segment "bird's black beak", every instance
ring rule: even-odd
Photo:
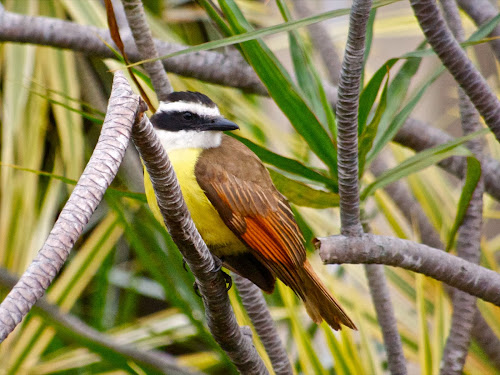
[[[233,122],[226,119],[222,117],[218,118],[216,118],[209,121],[204,124],[203,125],[203,130],[216,131],[228,131],[235,130],[239,129],[239,126]]]

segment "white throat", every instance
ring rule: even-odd
[[[156,129],[157,134],[161,142],[167,153],[170,151],[178,149],[199,148],[206,149],[218,147],[220,146],[222,139],[222,131],[197,131],[191,130],[169,131],[161,129]]]

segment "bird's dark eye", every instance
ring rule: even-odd
[[[182,116],[184,120],[191,120],[193,118],[193,114],[190,112],[184,112]]]

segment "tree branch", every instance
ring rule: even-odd
[[[171,375],[194,375],[199,373],[186,368],[181,367],[177,362],[175,358],[163,352],[156,350],[148,350],[150,351],[139,350],[128,344],[120,343],[112,337],[102,333],[89,326],[75,316],[61,312],[58,306],[50,303],[43,297],[36,302],[31,311],[42,316],[44,320],[53,326],[61,336],[73,342],[81,342],[88,343],[89,350],[93,351],[100,355],[105,362],[110,354],[119,358],[119,361],[125,364],[131,360],[144,367],[145,370]],[[10,288],[13,288],[18,281],[18,278],[11,274],[5,269],[0,267],[0,285]]]
[[[162,213],[166,225],[173,239],[177,245],[193,274],[202,296],[205,307],[208,326],[216,341],[226,352],[241,373],[246,374],[269,374],[264,364],[253,346],[251,337],[244,333],[237,324],[227,295],[225,282],[222,274],[219,270],[221,266],[220,261],[216,262],[203,241],[192,220],[181,193],[175,173],[166,153],[159,140],[147,116],[142,116],[141,120],[134,125],[133,140],[143,160],[154,187],[158,205]]]
[[[452,298],[453,310],[450,332],[444,350],[441,368],[441,374],[462,374],[470,344],[475,318],[478,313],[475,297],[460,291],[455,291]],[[470,262],[478,264],[480,259],[480,249],[484,184],[482,178],[480,178],[472,196],[462,223],[459,229],[456,247],[458,256]],[[469,134],[480,129],[479,117],[473,105],[463,91],[459,87],[459,104],[461,116],[462,127],[464,135]],[[449,27],[458,42],[465,42],[465,35],[455,0],[441,0],[444,16]],[[468,142],[468,147],[481,162],[483,146],[480,139],[475,139]]]
[[[115,176],[128,144],[132,127],[138,107],[139,99],[132,91],[122,72],[118,72],[115,77],[107,112],[99,139],[95,149],[84,171],[43,246],[31,264],[0,306],[0,342],[4,340],[21,321],[38,299],[42,296],[57,274],[67,259],[70,251],[101,200],[107,188]]]
[[[141,0],[122,0],[126,16],[131,30],[140,56],[142,60],[150,59],[154,59],[159,57],[151,32],[147,23],[142,2]],[[155,93],[160,101],[166,101],[167,96],[173,91],[173,89],[168,78],[161,61],[148,62],[143,64],[151,80]]]
[[[32,17],[9,12],[0,7],[0,41],[35,44],[49,46],[77,51],[102,58],[117,58],[107,44],[116,47],[109,34],[108,29],[102,29],[92,26],[86,26],[59,19],[46,17]],[[162,61],[166,70],[170,72],[217,84],[239,88],[246,91],[263,95],[267,95],[267,90],[262,84],[252,68],[237,54],[230,54],[226,55],[210,51],[202,51],[191,54],[173,57]],[[188,48],[182,45],[155,40],[157,52],[162,56]],[[130,35],[123,38],[126,52],[131,61],[136,62],[142,59],[133,40]]]
[[[320,256],[326,264],[382,264],[399,267],[426,275],[496,305],[500,307],[500,275],[496,272],[474,264],[440,250],[410,241],[391,237],[365,234],[361,237],[348,237],[341,235],[317,239],[316,246],[320,248]]]
[[[491,2],[487,0],[457,0],[458,5],[469,15],[478,27],[482,25],[490,20],[498,14],[497,9],[493,6]],[[500,60],[500,40],[498,39],[500,36],[500,25],[497,25],[493,30],[487,37],[493,38],[488,43],[491,47],[494,54],[499,62]]]
[[[372,4],[371,0],[354,0],[350,15],[348,37],[340,77],[337,106],[338,172],[340,203],[341,230],[344,235],[352,237],[363,236],[363,231],[360,218],[358,168],[358,115],[360,84],[364,56],[366,27]],[[390,371],[394,374],[406,374],[406,365],[388,288],[382,266],[365,266],[371,296],[377,313],[377,318],[381,326],[387,353]]]
[[[273,366],[274,371],[278,375],[291,375],[293,372],[288,356],[285,350],[268,309],[261,290],[257,286],[247,279],[236,274],[233,274],[233,278],[237,287],[243,304],[266,351]]]
[[[410,0],[413,9],[416,17],[428,41],[445,66],[463,89],[500,143],[500,103],[496,96],[492,91],[482,76],[474,66],[453,36],[447,27],[443,18],[439,11],[435,0]]]
[[[339,186],[341,229],[343,234],[353,236],[361,235],[363,231],[360,219],[359,196],[358,163],[358,107],[361,75],[363,64],[366,26],[371,6],[371,0],[355,0],[351,9],[347,42],[341,71],[336,111],[337,115],[338,175]]]
[[[402,181],[396,181],[383,188],[401,211],[409,223],[416,225],[417,231],[423,244],[438,249],[443,250],[444,246],[437,232],[434,228],[418,203]],[[474,319],[474,326],[472,332],[474,339],[496,367],[500,369],[500,341],[476,307],[476,313]],[[383,160],[379,157],[371,164],[370,168],[377,177],[387,169]],[[457,290],[448,286],[445,289],[453,300],[453,293]]]

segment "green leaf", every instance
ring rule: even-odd
[[[360,96],[358,119],[358,135],[362,134],[366,125],[368,117],[370,113],[378,94],[379,90],[385,77],[389,72],[392,67],[399,59],[395,58],[389,60],[383,64],[373,76],[363,90]]]
[[[339,206],[339,195],[334,193],[313,189],[305,184],[291,179],[273,170],[269,170],[273,183],[280,192],[287,197],[290,202],[299,206],[310,207],[320,209]]]
[[[367,23],[366,29],[365,48],[363,62],[363,66],[361,74],[361,85],[364,86],[365,72],[365,67],[371,50],[373,38],[373,32],[374,24],[376,16],[376,8],[371,9]]]
[[[166,59],[185,54],[214,49],[263,38],[263,37],[293,30],[336,17],[344,16],[350,14],[350,8],[343,8],[308,17],[302,19],[247,32],[241,32],[235,35],[219,40],[207,42],[205,43],[153,59],[144,60],[128,65],[130,67],[153,61]],[[231,29],[221,26],[225,24],[220,16],[208,5],[206,1],[201,1],[202,5],[216,22],[221,29],[226,32]],[[376,8],[392,4],[402,0],[380,0],[373,2],[372,8]]]
[[[263,162],[274,166],[284,171],[300,176],[309,180],[321,183],[328,187],[331,191],[338,192],[338,185],[328,177],[327,177],[313,169],[308,167],[296,160],[285,157],[275,153],[245,138],[238,136],[233,133],[227,134],[243,143],[255,153]]]
[[[454,223],[449,234],[447,244],[446,251],[450,250],[454,243],[455,237],[459,229],[462,224],[471,200],[474,191],[479,181],[481,174],[481,166],[479,161],[474,157],[467,157],[467,169],[465,181],[458,204],[457,212]]]
[[[2,163],[0,160],[0,167],[6,167],[35,174],[40,176],[44,176],[48,177],[52,179],[58,180],[70,185],[76,185],[77,181],[73,179],[68,178],[48,172],[36,170],[12,164]],[[145,203],[147,202],[146,197],[144,193],[139,193],[127,191],[110,187],[108,187],[106,193],[115,197],[129,198]]]
[[[104,116],[99,115],[95,115],[91,113],[83,111],[79,108],[75,108],[70,105],[57,100],[53,99],[48,95],[44,94],[31,90],[32,93],[45,99],[50,103],[61,107],[70,111],[78,114],[82,117],[87,119],[94,123],[103,125]],[[55,90],[50,90],[53,91]]]
[[[499,14],[484,24],[480,27],[464,42],[460,43],[461,47],[465,48],[476,45],[490,42],[492,38],[486,38],[487,35],[490,34],[500,21],[500,14]],[[435,53],[431,48],[415,51],[403,55],[400,57],[405,58],[417,57],[420,58],[435,55]]]
[[[323,125],[326,123],[332,136],[332,141],[336,148],[336,124],[334,111],[328,99],[319,74],[311,58],[311,53],[307,50],[303,41],[299,33],[295,31],[289,31],[290,49],[296,77],[300,88],[302,90],[303,96],[320,120]],[[290,13],[284,1],[278,0],[278,5],[285,21],[290,21]]]
[[[366,156],[372,147],[375,138],[377,134],[378,126],[385,110],[387,105],[387,96],[388,80],[387,80],[382,93],[377,109],[373,118],[370,124],[365,128],[363,132],[360,136],[359,143],[359,150],[358,154],[359,166],[359,175],[362,176],[364,169],[366,160]]]
[[[302,91],[303,96],[320,119],[324,122],[327,120],[324,113],[322,113],[322,108],[317,85],[317,80],[314,78],[317,73],[313,64],[309,57],[310,53],[307,52],[301,37],[297,31],[293,30],[289,32],[289,45],[296,78],[299,86]],[[284,20],[287,22],[291,22],[291,15],[287,6],[283,0],[277,0],[277,4]]]
[[[365,188],[361,195],[361,200],[365,199],[376,191],[377,189],[382,188],[395,181],[435,164],[448,157],[453,156],[470,156],[471,152],[465,148],[459,147],[466,142],[478,136],[490,133],[488,128],[481,130],[427,150],[422,151],[404,161],[398,166],[383,173],[372,183]]]
[[[424,284],[426,280],[424,275],[420,274],[416,274],[416,300],[418,321],[419,331],[418,329],[419,345],[419,357],[421,370],[421,374],[430,375],[432,374],[432,363],[433,359],[429,331],[427,323]]]
[[[301,96],[297,88],[282,65],[272,53],[262,42],[251,40],[240,45],[245,56],[269,91],[271,96],[299,133],[305,140],[312,151],[325,163],[336,178],[336,154],[336,150],[331,139],[321,123]],[[220,0],[220,4],[234,32],[239,34],[248,31],[251,27],[237,6],[233,1]]]
[[[446,69],[441,65],[431,76],[404,107],[392,120],[387,128],[386,127],[382,133],[380,130],[375,138],[373,147],[369,152],[367,158],[368,163],[372,161],[385,146],[389,142],[392,140],[395,135],[404,124],[406,120],[416,106],[427,89]],[[386,125],[382,120],[387,119],[386,114],[390,111],[386,110],[379,125],[379,129],[381,124]],[[386,108],[390,107],[391,97],[388,95],[387,103],[389,103]]]

